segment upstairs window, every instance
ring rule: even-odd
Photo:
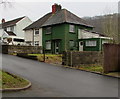
[[[14,26],[9,27],[5,28],[6,31],[14,32]]]
[[[46,34],[51,34],[51,27],[47,27],[46,30]]]
[[[75,33],[75,26],[73,25],[69,25],[69,32]]]
[[[86,46],[96,46],[97,44],[97,42],[95,41],[86,41]]]
[[[35,35],[38,35],[39,33],[39,29],[35,29]]]
[[[11,26],[10,29],[10,31],[14,32],[14,26]]]

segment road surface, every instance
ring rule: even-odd
[[[26,90],[17,92],[7,92],[3,93],[3,97],[118,97],[118,79],[116,78],[109,77],[95,74],[78,70],[68,69],[70,68],[65,68],[61,66],[57,66],[44,63],[19,57],[10,55],[3,55],[2,59],[2,63],[3,69],[10,72],[18,75],[27,79],[31,81],[32,85],[32,87]]]

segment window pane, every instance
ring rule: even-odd
[[[39,46],[39,41],[35,41],[35,46]]]
[[[39,34],[39,29],[36,29],[35,31],[35,35]]]
[[[46,30],[46,34],[51,34],[51,27],[47,27]]]
[[[74,41],[70,40],[72,41],[69,41],[69,43],[70,47],[74,47],[75,44]]]
[[[51,41],[46,41],[46,49],[50,50],[51,48]]]
[[[86,41],[86,46],[96,46],[96,41]]]
[[[69,25],[69,32],[75,32],[75,26],[73,25]]]

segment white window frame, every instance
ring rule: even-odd
[[[35,46],[39,46],[39,41],[35,41],[34,44]]]
[[[34,35],[38,35],[39,35],[39,29],[35,29]],[[36,31],[38,31],[38,33],[36,34]]]
[[[46,50],[51,50],[51,41],[46,41]]]
[[[88,40],[90,41],[86,41],[86,46],[97,46],[97,41],[95,40]]]
[[[69,25],[69,32],[75,33],[75,25]]]

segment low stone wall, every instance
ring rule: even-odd
[[[80,66],[81,64],[88,65],[94,65],[92,64],[99,65],[103,65],[103,52],[93,51],[85,51],[83,52],[65,52],[63,53],[62,62],[63,65],[74,66]]]
[[[42,53],[42,47],[40,46],[22,46],[8,45],[2,45],[2,53],[5,54],[9,54],[22,53],[30,53],[28,54],[33,53],[37,53],[35,54],[39,53]]]

